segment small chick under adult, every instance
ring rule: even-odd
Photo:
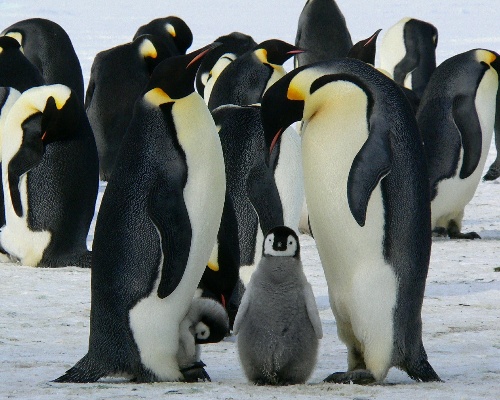
[[[265,237],[262,258],[247,287],[234,323],[233,332],[237,335],[237,341],[240,360],[247,378],[252,382],[258,384],[283,385],[305,383],[310,376],[316,364],[319,340],[322,336],[322,329],[319,314],[312,289],[305,276],[300,258],[300,249],[298,236],[293,230],[285,226],[279,226],[270,230]]]

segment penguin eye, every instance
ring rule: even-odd
[[[293,241],[289,241],[289,243],[287,244],[292,245],[293,243]]]

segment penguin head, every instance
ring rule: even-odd
[[[490,67],[496,70],[496,71],[500,76],[500,55],[494,51],[482,49],[477,49],[475,54],[477,61],[484,65],[485,67],[490,68]]]
[[[156,36],[146,34],[148,35],[141,35],[134,39],[133,44],[138,49],[139,55],[144,61],[148,70],[150,76],[157,65],[162,61],[167,58],[171,55],[168,49],[164,43]]]
[[[177,48],[181,54],[185,54],[187,50],[191,45],[193,40],[192,32],[186,22],[180,18],[176,16],[170,16],[165,18],[165,28],[168,33],[172,38]]]
[[[278,226],[271,229],[267,234],[264,240],[263,251],[263,257],[269,256],[288,257],[300,258],[300,248],[298,236],[293,229],[285,226]]]
[[[21,50],[21,44],[15,39],[9,36],[1,36],[0,39],[0,54],[11,49],[17,50]]]
[[[198,68],[204,56],[212,49],[218,46],[220,43],[213,43],[200,49],[185,55],[170,57],[160,63],[154,70],[143,94],[146,100],[156,106],[174,101],[186,97],[194,92],[194,79]]]
[[[197,321],[193,326],[195,341],[196,344],[216,343],[221,341],[226,336],[229,334],[229,319],[227,313],[221,304],[214,300],[206,298],[197,298],[193,300],[192,306],[197,307]]]
[[[289,59],[293,56],[301,53],[305,51],[297,47],[286,42],[276,39],[271,39],[263,42],[254,48],[254,53],[257,57],[263,64],[276,65],[281,66]]]
[[[375,63],[376,47],[376,41],[381,29],[378,29],[375,33],[368,38],[360,41],[355,44],[348,52],[347,57],[352,58],[358,59],[372,65],[376,64]]]

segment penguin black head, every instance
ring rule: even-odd
[[[181,18],[174,16],[170,16],[168,17],[155,19],[144,25],[139,28],[134,36],[134,40],[139,36],[146,34],[156,35],[164,40],[167,39],[173,48],[174,52],[172,55],[176,55],[185,54],[187,49],[191,46],[193,38],[192,32],[186,23]]]
[[[360,41],[355,44],[350,50],[346,57],[358,59],[374,66],[375,61],[376,49],[376,41],[381,29],[378,29],[373,35],[366,39]]]
[[[134,39],[134,44],[138,50],[141,58],[143,58],[149,72],[150,76],[154,70],[159,63],[172,55],[163,41],[156,36],[152,35],[141,35]]]
[[[269,157],[279,138],[286,128],[293,123],[302,119],[304,108],[304,98],[301,93],[296,92],[290,85],[293,78],[307,66],[303,66],[292,71],[287,74],[270,87],[264,94],[261,104],[261,115],[264,132],[265,143],[270,152],[266,156],[266,162],[269,163]]]
[[[305,51],[293,45],[283,41],[276,39],[271,39],[263,42],[254,48],[254,54],[258,57],[261,62],[265,64],[282,65],[289,59],[293,56],[304,52]]]
[[[168,99],[179,99],[187,96],[194,92],[194,81],[197,70],[204,56],[212,49],[218,46],[220,43],[213,43],[200,49],[185,55],[168,58],[160,63],[154,70],[143,94],[154,104],[160,104],[168,102]]]
[[[224,308],[215,300],[204,298],[199,298],[196,300],[199,308],[200,318],[194,327],[194,335],[196,344],[216,343],[220,341],[229,334],[229,321],[228,316]]]
[[[21,45],[17,40],[11,37],[7,36],[1,36],[0,39],[0,55],[4,50],[13,49],[20,49]]]
[[[263,256],[282,256],[300,258],[300,248],[298,236],[293,229],[285,226],[279,226],[271,229],[267,234],[264,241],[263,250]]]

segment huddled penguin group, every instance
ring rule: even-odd
[[[494,131],[500,137],[499,83],[500,55],[487,49],[473,49],[436,65],[437,28],[428,22],[405,17],[388,29],[379,44],[380,65],[375,65],[376,43],[380,30],[353,45],[345,18],[334,0],[307,0],[300,16],[294,45],[273,37],[258,44],[246,33],[231,32],[192,52],[193,33],[185,21],[176,16],[155,19],[139,27],[129,42],[100,52],[95,56],[85,97],[81,67],[70,39],[61,25],[37,17],[10,25],[0,33],[0,158],[2,175],[0,218],[0,260],[38,267],[88,266],[91,270],[90,336],[87,354],[54,382],[94,382],[106,376],[122,376],[136,382],[180,381],[191,382],[211,380],[201,357],[201,346],[235,334],[241,366],[250,383],[280,385],[306,383],[316,366],[323,329],[315,298],[301,263],[299,233],[303,228],[314,237],[324,271],[338,336],[347,348],[347,370],[330,372],[324,382],[365,384],[382,383],[393,366],[417,381],[441,381],[425,351],[421,314],[433,235],[445,235],[455,239],[478,239],[477,232],[461,233],[464,211],[479,184]],[[92,251],[87,248],[86,240],[95,209],[99,180],[108,181],[97,216]],[[500,174],[497,159],[483,179],[496,179]],[[282,65],[294,56],[294,69],[287,73]]]

